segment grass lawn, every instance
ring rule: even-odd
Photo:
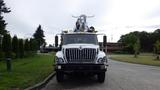
[[[141,54],[136,58],[134,58],[134,55],[126,55],[122,54],[116,55],[117,54],[113,55],[110,55],[110,58],[114,60],[122,61],[132,63],[140,64],[151,65],[156,66],[160,66],[160,60],[158,61],[159,60],[155,60],[155,56],[152,55],[154,54],[150,54],[146,53],[148,54]]]
[[[34,55],[36,56],[20,59],[16,59],[12,61],[12,70],[11,72],[7,72],[6,70],[6,66],[5,62],[0,61],[0,90],[10,90],[14,89],[19,90],[23,89],[29,86],[31,86],[43,80],[52,72],[53,72],[53,60],[54,54],[40,54],[38,55]]]

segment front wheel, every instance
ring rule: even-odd
[[[105,81],[105,72],[100,72],[102,73],[98,73],[97,78],[98,76],[98,80],[101,84],[102,83]]]
[[[58,82],[62,82],[64,79],[64,73],[59,71],[57,71],[56,74],[56,78]]]

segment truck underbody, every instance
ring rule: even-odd
[[[97,75],[98,81],[102,83],[103,81],[104,83],[105,77],[105,73],[107,69],[107,66],[103,64],[57,64],[55,69],[57,73],[57,80],[58,82],[62,82],[64,78],[64,75],[68,75],[77,73],[85,75],[89,75],[92,76]]]

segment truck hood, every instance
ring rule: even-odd
[[[66,44],[68,45],[64,45],[61,47],[65,49],[66,48],[99,48],[99,45],[89,44]]]

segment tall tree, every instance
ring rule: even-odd
[[[125,51],[132,54],[134,53],[134,45],[136,42],[138,36],[138,32],[131,32],[131,33],[124,35],[121,36],[119,41],[117,42],[121,42],[124,46],[124,51]]]
[[[28,39],[25,40],[24,48],[25,52],[25,56],[29,56],[30,52],[30,43]]]
[[[144,31],[143,31],[139,33],[139,37],[141,49],[142,52],[151,52],[153,50],[152,46],[153,48],[152,42],[151,33],[146,32]]]
[[[140,42],[141,49],[140,50],[140,51],[145,52],[151,52],[153,51],[154,43],[158,40],[160,40],[160,29],[155,30],[152,34],[151,32],[149,33],[144,31],[140,32],[136,31],[128,33],[129,34],[122,35],[119,41],[120,42],[126,47],[123,49],[129,52],[135,51],[134,50],[134,43],[136,42],[136,38],[139,38]]]
[[[154,45],[156,50],[156,59],[159,60],[160,58],[159,54],[160,56],[160,41],[158,39]]]
[[[5,57],[8,58],[12,57],[11,56],[11,48],[12,50],[11,42],[11,38],[10,34],[5,34],[3,38],[2,44],[3,52],[5,53]]]
[[[23,39],[19,39],[19,54],[20,58],[23,58],[24,56],[24,44]]]
[[[28,39],[25,40],[24,48],[26,52],[29,52],[30,50],[30,44]]]
[[[4,13],[9,13],[10,12],[10,8],[7,8],[3,0],[0,0],[0,34],[3,35],[7,33],[7,30],[5,28],[7,24],[3,18],[5,18],[1,15]]]
[[[137,58],[137,56],[140,52],[140,41],[137,37],[137,39],[134,45],[134,57]]]
[[[36,40],[32,38],[31,38],[29,42],[30,42],[30,48],[32,52],[33,52],[37,51],[38,47],[37,45],[38,45]]]
[[[39,25],[36,31],[33,36],[34,38],[38,43],[38,49],[40,49],[40,47],[44,42],[45,44],[45,38],[44,40],[45,35],[44,37],[44,32],[41,26],[42,25]]]
[[[152,34],[153,45],[155,43],[156,43],[157,40],[160,40],[160,29],[155,30]]]
[[[16,35],[14,35],[14,37],[12,39],[12,53],[13,51],[16,55],[16,58],[20,57],[19,56],[19,48],[18,39]]]

